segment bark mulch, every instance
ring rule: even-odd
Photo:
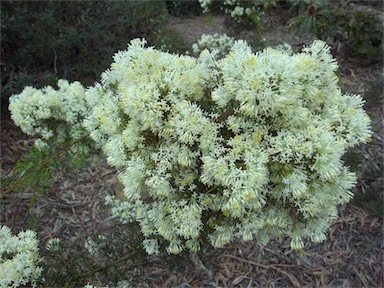
[[[264,247],[251,242],[235,242],[219,250],[199,254],[197,262],[187,258],[182,259],[178,258],[153,256],[146,258],[139,268],[137,260],[126,257],[122,261],[126,267],[124,275],[130,287],[202,287],[332,287],[383,287],[383,255],[384,248],[382,219],[358,207],[349,204],[340,208],[340,218],[333,224],[326,241],[321,244],[307,244],[302,251],[296,252],[291,250],[287,238],[272,242]],[[29,189],[4,195],[1,214],[1,223],[10,226],[14,233],[24,229],[33,229],[37,231],[44,252],[44,245],[49,238],[56,237],[60,238],[64,244],[83,243],[90,236],[100,234],[107,235],[114,223],[109,218],[108,208],[104,204],[104,197],[109,194],[113,194],[113,186],[116,182],[115,171],[100,159],[99,165],[70,172],[57,174],[53,186],[44,193],[37,196]],[[2,175],[8,173],[16,160],[22,157],[31,141],[20,135],[17,128],[9,121],[3,119],[1,127],[1,169]],[[107,283],[110,279],[96,273],[88,277],[88,281],[99,285]],[[33,204],[32,199],[37,199]]]

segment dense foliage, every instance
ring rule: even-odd
[[[292,3],[299,7],[299,15],[293,18],[289,22],[290,26],[300,31],[309,32],[313,33],[320,39],[326,40],[329,37],[333,39],[338,50],[342,50],[351,55],[376,60],[382,59],[383,51],[382,39],[384,31],[384,12],[366,5],[352,3],[352,1],[297,1],[291,0]]]
[[[2,103],[6,104],[8,98],[11,94],[18,93],[27,85],[41,87],[48,84],[53,86],[59,78],[64,78],[71,81],[80,80],[84,84],[92,84],[97,78],[108,66],[114,53],[120,49],[124,49],[127,42],[136,37],[146,37],[150,40],[154,38],[154,33],[164,25],[168,16],[165,1],[130,1],[1,1],[1,67],[2,71],[1,82]]]
[[[204,12],[210,11],[211,7],[218,4],[224,12],[230,15],[234,22],[246,24],[250,24],[259,31],[263,29],[263,16],[267,10],[277,8],[281,9],[281,13],[287,13],[292,15],[288,23],[291,27],[300,32],[304,31],[315,34],[318,38],[324,41],[331,37],[338,51],[342,50],[345,54],[357,57],[364,57],[373,60],[381,60],[383,55],[382,36],[383,35],[384,21],[383,6],[379,4],[374,7],[369,3],[358,3],[362,1],[299,0],[291,0],[283,1],[267,0],[263,1],[257,0],[246,1],[242,0],[226,0],[222,1],[202,0],[198,0]]]
[[[298,54],[293,55],[270,48],[254,55],[244,41],[235,42],[229,54],[220,60],[216,60],[216,53],[205,50],[196,58],[171,54],[144,47],[145,42],[137,39],[131,42],[127,50],[116,53],[112,67],[102,74],[101,82],[84,91],[78,83],[59,82],[60,91],[56,91],[49,87],[41,90],[26,87],[22,93],[11,98],[12,119],[27,133],[50,139],[53,135],[44,127],[51,121],[55,124],[56,114],[51,112],[52,103],[72,103],[66,106],[61,104],[60,119],[73,128],[64,132],[76,140],[78,133],[87,131],[92,139],[102,148],[110,165],[117,167],[119,180],[124,186],[125,202],[109,197],[114,216],[125,222],[138,222],[145,237],[144,246],[148,253],[156,253],[165,247],[169,253],[178,253],[186,248],[196,252],[207,239],[214,247],[220,247],[237,238],[248,240],[254,239],[265,244],[271,238],[285,235],[291,238],[291,244],[294,249],[302,249],[304,238],[319,242],[325,240],[327,230],[337,215],[337,205],[348,202],[353,195],[349,191],[355,183],[355,176],[344,167],[341,158],[347,149],[370,138],[369,119],[362,108],[363,102],[360,96],[342,94],[337,84],[336,64],[325,44],[318,40]],[[81,126],[73,125],[73,116]]]

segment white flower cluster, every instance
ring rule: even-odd
[[[225,34],[218,34],[216,33],[212,35],[207,34],[203,34],[196,44],[195,42],[192,46],[192,51],[197,55],[203,51],[205,49],[207,49],[211,51],[216,50],[217,52],[217,56],[221,58],[225,56],[230,50],[231,46],[235,44],[235,39],[232,37],[230,37]]]
[[[46,246],[46,250],[51,251],[59,251],[61,244],[60,246],[61,241],[60,238],[51,238],[47,241]]]
[[[60,143],[64,143],[70,140],[77,141],[89,135],[82,126],[82,120],[90,113],[90,109],[85,100],[85,88],[78,82],[70,83],[65,80],[58,80],[58,91],[49,86],[42,89],[37,89],[27,86],[20,94],[11,96],[9,107],[13,121],[21,128],[23,132],[29,135],[35,135],[39,137],[34,144],[39,148],[44,149],[53,141]],[[73,146],[72,149],[79,149],[79,146]]]
[[[206,13],[210,11],[209,6],[211,5],[212,1],[213,0],[198,0],[200,5],[203,9],[203,12]]]
[[[226,0],[222,1],[222,7],[221,7],[225,12],[226,14],[230,14],[233,19],[237,22],[239,23],[241,22],[243,17],[245,16],[249,16],[254,12],[259,10],[256,4],[251,1]],[[212,4],[212,0],[199,0],[200,5],[203,9],[203,13],[208,13],[210,10],[210,5]]]
[[[102,74],[102,82],[85,90],[85,107],[93,107],[81,123],[95,142],[101,145],[110,165],[116,167],[126,200],[122,201],[112,197],[106,199],[112,207],[112,213],[124,223],[137,221],[145,238],[144,245],[148,253],[158,253],[165,245],[168,253],[178,253],[186,248],[196,252],[206,239],[215,247],[220,247],[237,238],[267,243],[271,237],[288,236],[294,249],[301,249],[306,238],[316,242],[323,241],[330,224],[337,216],[337,205],[348,202],[352,196],[350,190],[355,182],[355,175],[344,166],[341,158],[347,149],[370,138],[370,120],[362,108],[363,102],[360,96],[342,94],[337,84],[338,79],[335,72],[338,67],[324,42],[316,41],[300,53],[292,55],[270,48],[254,54],[244,41],[235,41],[226,57],[216,60],[217,53],[204,50],[197,58],[175,55],[144,47],[145,40],[134,39],[129,45],[127,50],[118,52],[110,69]],[[24,120],[36,110],[25,107]],[[35,117],[31,117],[33,132],[38,128]]]
[[[230,6],[230,8],[225,8],[225,13],[230,14],[232,18],[236,20],[239,24],[241,21],[242,17],[246,15],[249,16],[255,8],[243,8],[245,7],[238,5],[234,5],[236,6]]]
[[[143,41],[136,40],[130,43],[128,50],[117,53],[110,70],[102,75],[103,82],[88,91],[88,98],[99,99],[86,126],[96,141],[102,141],[109,163],[117,167],[127,201],[108,198],[113,210],[113,214],[124,222],[138,221],[146,238],[144,245],[148,253],[158,253],[161,245],[158,239],[169,241],[167,252],[178,253],[184,249],[199,250],[202,238],[206,236],[214,247],[221,247],[235,238],[252,239],[265,243],[272,237],[286,235],[290,237],[292,247],[299,250],[303,245],[303,238],[318,242],[325,240],[325,234],[331,222],[337,215],[337,205],[349,201],[352,196],[349,191],[355,181],[355,176],[344,167],[341,158],[347,148],[370,139],[369,119],[362,108],[363,102],[360,96],[342,94],[337,84],[336,63],[329,53],[329,47],[319,40],[294,56],[269,48],[255,55],[243,41],[236,42],[225,59],[217,60],[206,50],[196,59],[186,56],[176,56],[145,47]]]
[[[42,272],[42,268],[37,266],[36,265],[39,260],[38,247],[38,243],[35,232],[29,230],[21,232],[16,236],[12,235],[11,230],[6,226],[0,225],[0,287],[18,287],[21,285],[25,285],[29,283],[34,287],[36,286],[36,282],[40,277]]]

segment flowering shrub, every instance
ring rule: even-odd
[[[148,253],[157,253],[164,248],[170,253],[178,253],[186,248],[197,252],[206,239],[215,247],[220,247],[238,238],[258,241],[264,245],[273,237],[288,236],[294,249],[302,248],[304,239],[322,242],[331,223],[337,216],[337,205],[348,202],[352,196],[350,190],[355,182],[355,175],[343,166],[342,157],[347,148],[370,140],[369,119],[362,108],[363,101],[359,95],[342,94],[337,84],[337,65],[324,42],[316,41],[300,53],[292,55],[270,48],[254,55],[244,41],[235,42],[227,56],[220,60],[216,59],[216,53],[205,50],[196,58],[171,54],[144,47],[145,42],[137,39],[130,42],[128,49],[116,54],[111,68],[102,74],[101,82],[85,91],[85,107],[93,107],[81,123],[95,142],[101,145],[109,164],[117,168],[119,181],[123,184],[126,199],[122,201],[110,196],[106,200],[112,207],[112,214],[124,223],[137,222],[145,239],[143,244]],[[12,105],[12,114],[20,114],[19,106]],[[18,121],[19,125],[30,125],[26,121]],[[17,99],[25,99],[22,93]],[[49,97],[44,92],[40,97]]]
[[[261,17],[263,14],[263,12],[260,12],[260,8],[261,2],[259,1],[252,1],[230,0],[224,0],[221,7],[225,12],[225,13],[230,15],[232,19],[239,23],[241,23],[246,17],[250,20],[255,24],[257,28],[261,28]],[[205,13],[209,12],[213,1],[211,0],[199,0],[200,5]],[[270,5],[264,3],[264,8],[268,8]],[[275,2],[272,6],[276,6]]]
[[[235,41],[234,37],[230,37],[225,34],[218,34],[216,33],[212,35],[207,34],[203,34],[196,44],[195,42],[192,46],[192,49],[193,53],[197,54],[197,55],[204,50],[207,49],[211,51],[213,50],[217,50],[218,57],[223,57],[228,54],[232,45],[234,45]]]
[[[42,268],[35,266],[39,260],[38,247],[38,243],[35,232],[29,230],[21,232],[16,236],[13,236],[10,229],[6,226],[0,225],[0,287],[17,287],[31,283],[35,288],[36,282],[41,277]]]

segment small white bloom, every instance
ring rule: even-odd
[[[22,231],[16,236],[12,235],[10,229],[6,226],[0,225],[0,287],[16,287],[30,283],[35,287],[37,282],[41,276],[42,271],[41,267],[36,266],[40,260],[38,252],[38,242],[36,238],[36,233],[30,230]]]
[[[46,249],[49,251],[58,251],[60,247],[60,241],[62,241],[58,238],[50,238],[47,243],[46,245]]]

